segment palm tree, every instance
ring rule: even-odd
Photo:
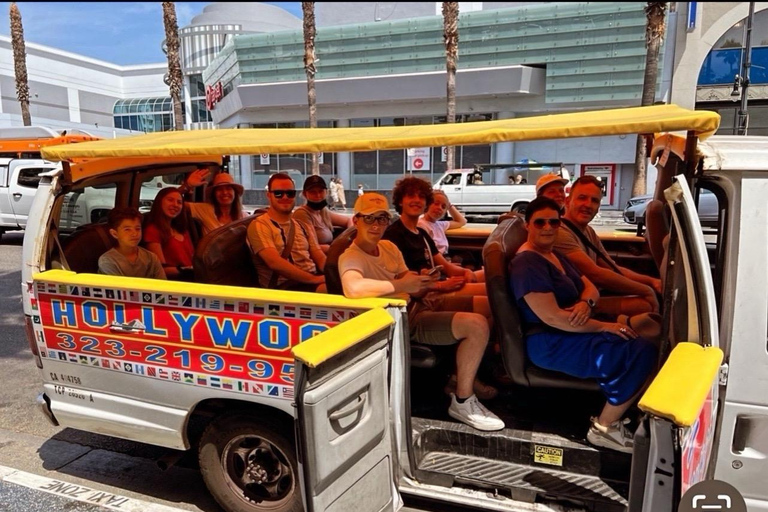
[[[26,53],[22,21],[21,15],[15,2],[11,2],[10,7],[10,28],[12,40],[12,47],[14,59],[17,98],[20,104],[23,126],[31,126],[31,121],[29,106],[29,94],[28,77],[26,65]]]
[[[442,2],[442,10],[444,26],[444,41],[446,52],[447,84],[447,123],[455,123],[456,115],[456,62],[458,58],[458,28],[459,6],[459,2]],[[446,149],[446,170],[452,170],[455,168],[455,146],[448,146]]]
[[[178,26],[174,2],[163,2],[162,5],[166,39],[166,51],[169,71],[164,80],[169,87],[173,105],[174,123],[175,130],[184,130],[184,122],[181,104],[181,91],[183,82],[183,78],[180,61],[179,50],[180,45],[178,31]]]
[[[304,66],[307,77],[308,105],[309,109],[309,122],[310,128],[317,128],[317,123],[315,80],[316,69],[315,44],[316,28],[314,10],[314,2],[302,2],[304,45]],[[317,153],[312,153],[311,158],[312,166],[311,171],[313,176],[319,174],[319,165]]]
[[[654,104],[658,71],[658,64],[659,52],[665,29],[665,17],[667,6],[667,2],[647,2],[645,12],[647,20],[646,27],[646,45],[647,51],[641,105],[645,106]],[[645,138],[641,135],[637,136],[635,171],[632,189],[632,196],[646,194],[646,149]]]

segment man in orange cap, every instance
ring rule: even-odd
[[[430,300],[421,300],[437,284],[433,277],[409,271],[402,254],[396,245],[381,238],[391,219],[388,200],[378,193],[367,193],[356,199],[354,221],[357,231],[354,241],[340,257],[338,267],[345,296],[350,298],[391,297],[408,301],[408,324],[411,330],[410,334],[419,344],[448,345],[458,344],[456,355],[457,383],[455,393],[451,393],[451,404],[448,411],[449,415],[479,430],[492,431],[504,428],[504,422],[482,405],[478,400],[473,389],[476,373],[486,348],[489,336],[489,323],[483,315],[467,311],[451,311],[448,307],[437,310],[432,308]]]

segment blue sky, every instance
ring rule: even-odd
[[[25,40],[121,65],[132,65],[165,62],[166,58],[161,49],[161,43],[164,38],[161,2],[18,2],[24,28]],[[211,2],[175,2],[179,27],[185,26]],[[0,26],[0,34],[9,36],[9,2],[0,2],[4,21]],[[264,2],[281,6],[301,19],[301,2]]]

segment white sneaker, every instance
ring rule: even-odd
[[[625,419],[624,421],[617,421],[606,427],[601,425],[597,422],[597,418],[593,417],[591,425],[586,437],[588,442],[594,445],[626,453],[632,453],[633,449],[633,436],[625,426],[629,422]]]
[[[504,422],[480,403],[474,394],[467,399],[463,404],[458,403],[455,393],[451,393],[451,404],[448,411],[450,416],[475,428],[482,431],[494,431],[503,429],[505,426]]]

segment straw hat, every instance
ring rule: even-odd
[[[217,187],[228,186],[232,187],[236,192],[238,196],[242,196],[245,188],[241,185],[235,182],[231,175],[226,173],[221,172],[215,176],[208,188],[211,194]]]

